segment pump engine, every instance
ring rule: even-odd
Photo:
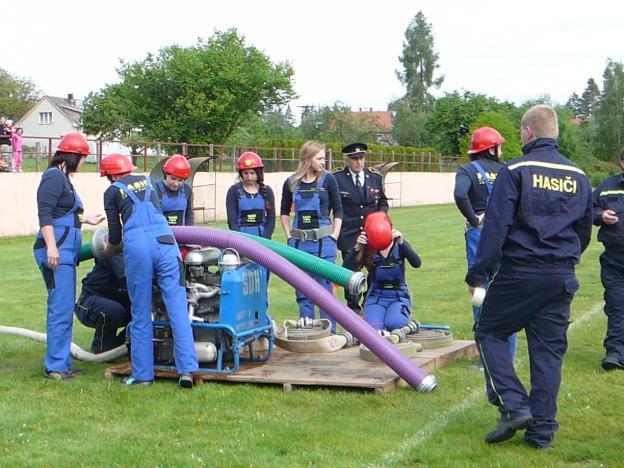
[[[272,353],[274,341],[273,323],[268,311],[267,270],[256,263],[240,257],[236,250],[229,248],[222,250],[211,247],[202,248],[197,246],[188,251],[183,259],[189,316],[201,371],[227,374],[236,372],[241,360],[267,361]],[[168,316],[158,287],[154,285],[152,312],[153,316],[155,367],[174,370],[173,338]]]

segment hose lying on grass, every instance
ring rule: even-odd
[[[105,352],[96,354],[88,352],[84,350],[74,343],[71,343],[70,353],[74,358],[82,361],[99,363],[112,361],[127,354],[127,349],[126,344]],[[0,326],[0,334],[6,334],[24,337],[36,341],[45,343],[47,340],[47,334],[17,327]]]

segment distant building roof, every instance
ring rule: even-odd
[[[67,98],[51,96],[43,96],[42,99],[46,98],[73,123],[79,126],[81,125],[81,118],[83,110],[82,101],[74,99],[73,94],[68,94]]]
[[[346,114],[351,115],[373,123],[377,127],[384,133],[388,133],[392,132],[393,126],[393,113],[390,111],[373,111],[372,108],[368,111],[351,111]]]

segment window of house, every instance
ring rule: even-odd
[[[40,112],[39,115],[39,124],[42,125],[48,125],[52,124],[52,112]]]

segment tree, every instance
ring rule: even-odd
[[[609,60],[607,66],[603,74],[603,91],[600,97],[598,106],[595,117],[597,128],[597,136],[595,150],[597,158],[607,161],[615,160],[624,145],[624,71],[622,63]]]
[[[300,132],[294,126],[294,120],[289,106],[284,109],[277,108],[254,117],[245,125],[238,128],[227,140],[227,144],[244,145],[252,145],[262,140],[281,140],[296,139],[300,137]]]
[[[593,78],[589,78],[587,82],[586,88],[581,96],[581,113],[585,119],[589,120],[593,117],[598,106],[600,95],[600,91],[596,83]]]
[[[477,116],[487,111],[498,111],[504,114],[511,113],[509,103],[499,103],[496,99],[480,94],[475,94],[469,91],[465,91],[461,95],[457,90],[436,100],[433,110],[429,114],[425,126],[430,133],[433,144],[440,153],[446,155],[457,155],[461,153],[460,144],[461,138],[470,133],[470,129]]]
[[[406,146],[423,147],[429,145],[429,133],[426,128],[427,113],[421,110],[414,110],[406,100],[401,99],[391,105],[395,113],[393,129],[393,136],[399,145]]]
[[[136,132],[135,127],[130,120],[129,114],[127,110],[131,103],[125,101],[120,84],[110,85],[95,93],[89,93],[85,99],[83,105],[83,130],[88,134],[97,135],[101,138],[112,140],[121,140],[129,138],[132,133]]]
[[[397,77],[407,88],[406,97],[414,109],[423,110],[431,106],[433,99],[428,90],[432,87],[438,88],[443,82],[443,76],[434,79],[434,73],[439,66],[437,63],[439,56],[434,49],[434,39],[432,34],[431,25],[427,22],[423,12],[419,11],[413,19],[405,32],[405,40],[403,44],[403,54],[399,59],[404,67],[403,71],[396,71]]]
[[[149,54],[144,60],[131,63],[122,62],[118,71],[120,82],[106,87],[87,99],[85,105],[89,110],[85,116],[85,127],[104,135],[114,135],[119,132],[126,133],[129,128],[139,128],[144,139],[196,143],[223,143],[238,128],[250,122],[259,114],[287,103],[294,97],[292,79],[294,71],[288,62],[273,64],[268,56],[252,46],[248,46],[234,28],[224,32],[216,32],[207,40],[200,40],[192,47],[168,46],[155,55]],[[118,117],[120,124],[114,123]],[[96,117],[101,112],[104,116]]]
[[[583,114],[582,100],[581,99],[576,92],[573,92],[566,104],[566,107],[572,112],[574,116],[581,115]]]
[[[40,93],[35,84],[29,80],[14,76],[0,67],[0,116],[14,120],[18,120],[38,101]]]
[[[337,101],[333,106],[322,106],[310,111],[304,122],[300,125],[300,130],[303,137],[309,139],[316,139],[327,142],[346,142],[351,141],[376,142],[377,136],[380,132],[373,115],[369,116],[363,116],[351,111],[351,108]]]

